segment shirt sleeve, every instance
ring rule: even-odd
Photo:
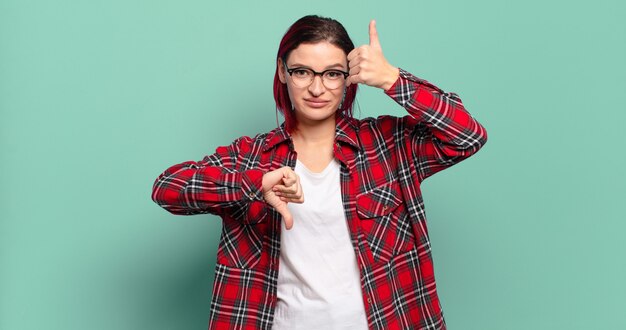
[[[250,150],[251,139],[247,137],[241,137],[228,146],[219,146],[214,154],[205,156],[201,161],[188,161],[171,166],[158,176],[153,185],[152,200],[170,213],[178,215],[190,215],[207,213],[235,218],[245,222],[254,222],[261,219],[265,210],[265,204],[262,194],[262,179],[264,172],[258,169],[237,170],[237,157]]]
[[[411,128],[410,137],[415,160],[417,163],[418,173],[420,181],[475,154],[487,142],[487,133],[485,129],[478,121],[474,119],[464,107],[462,101],[456,93],[446,92],[427,81],[419,78],[400,68],[400,74],[397,80],[385,93],[407,110],[414,125],[406,125]]]

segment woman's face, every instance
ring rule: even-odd
[[[342,100],[345,88],[345,79],[341,78],[342,84],[337,89],[329,89],[323,84],[321,75],[315,75],[310,85],[302,87],[297,86],[294,82],[297,73],[293,73],[293,77],[288,74],[282,60],[278,59],[280,82],[287,84],[290,99],[295,111],[296,118],[299,124],[315,125],[325,121],[334,121],[334,115]],[[347,57],[342,49],[330,43],[325,42],[301,44],[291,52],[286,61],[288,69],[300,67],[309,68],[317,72],[333,69],[347,72]]]

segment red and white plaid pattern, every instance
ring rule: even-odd
[[[353,246],[360,270],[362,291],[370,329],[445,329],[446,325],[436,289],[433,265],[420,184],[426,178],[473,155],[487,142],[487,132],[465,109],[457,94],[445,92],[432,84],[401,69],[399,79],[386,93],[407,110],[409,114],[401,118],[387,115],[359,120],[338,116],[333,156],[341,163],[341,182],[342,198]],[[271,329],[275,305],[280,243],[280,214],[262,200],[262,174],[287,165],[295,169],[296,157],[290,137],[282,126],[267,133],[241,137],[228,146],[219,146],[214,154],[206,156],[200,161],[188,161],[170,167],[156,178],[151,199],[173,214],[186,215],[209,213],[222,216],[223,226],[219,246],[208,329]]]

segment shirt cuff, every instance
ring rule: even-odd
[[[242,193],[244,194],[243,199],[252,202],[248,204],[247,214],[244,218],[244,223],[249,224],[255,224],[260,223],[267,217],[268,209],[268,204],[266,204],[263,196],[262,185],[262,179],[265,172],[253,169],[242,172]]]
[[[262,170],[254,169],[242,171],[242,177],[241,186],[243,198],[250,201],[263,201],[262,182],[263,175],[265,174]]]
[[[406,106],[409,101],[419,85],[443,94],[445,92],[439,88],[426,80],[418,77],[406,71],[399,67],[399,76],[395,83],[387,90],[383,92],[393,98],[397,102],[403,106]]]

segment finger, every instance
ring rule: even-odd
[[[290,194],[284,194],[285,199],[286,197],[291,202],[303,203],[303,196],[302,187],[299,181],[299,179],[295,186],[295,188],[296,188],[294,192]]]
[[[299,182],[298,185],[298,189],[297,194],[298,198],[297,199],[295,202],[299,203],[303,203],[304,201],[304,195],[302,187]]]
[[[303,198],[292,198],[280,197],[281,201],[282,201],[286,203],[295,203],[302,204],[304,202]]]
[[[304,203],[304,198],[302,190],[302,186],[298,185],[298,189],[296,192],[287,194],[282,194],[280,195],[280,199],[286,202]]]
[[[296,182],[295,178],[287,177],[288,178],[283,178],[283,182],[284,186],[288,188],[288,187],[292,187]]]
[[[299,198],[303,200],[303,190],[299,177],[297,179],[297,189],[296,194]]]
[[[372,47],[381,48],[378,35],[376,28],[376,22],[375,20],[371,20],[369,26],[369,35],[370,41],[369,45]]]
[[[296,198],[300,197],[299,192],[301,192],[301,186],[299,182],[296,182],[293,186],[289,187],[289,191],[286,192],[286,196],[292,198]]]
[[[358,47],[350,51],[350,52],[347,57],[347,60],[350,61],[358,56],[359,52],[359,48]]]
[[[351,75],[348,77],[348,81],[350,84],[354,84],[363,83],[363,81],[359,75],[358,74],[356,75]]]
[[[281,172],[283,177],[283,181],[286,178],[291,178],[295,177],[295,173],[292,168],[288,166],[285,166],[280,169],[282,170]]]
[[[297,186],[295,185],[287,189],[277,191],[273,192],[278,196],[280,196],[288,198],[295,198],[299,196],[298,193]]]
[[[281,214],[287,230],[291,229],[293,226],[293,218],[291,214],[286,205],[286,204],[279,206],[276,210]]]
[[[272,189],[276,195],[284,196],[288,194],[292,194],[296,191],[295,190],[292,185],[288,187],[284,185],[277,185],[272,188]]]
[[[296,174],[291,170],[286,170],[284,173],[282,181],[283,181],[284,185],[288,187],[292,185],[296,182]]]
[[[352,68],[351,68],[349,72],[350,75],[356,75],[361,71],[361,67],[360,66],[356,66]]]
[[[352,60],[348,62],[349,69],[357,66],[361,63],[362,59],[361,57],[357,57]]]

